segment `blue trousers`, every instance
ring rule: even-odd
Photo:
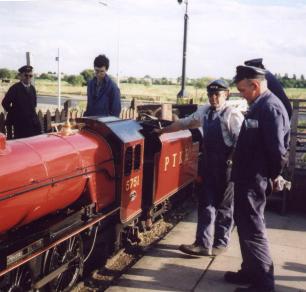
[[[202,245],[206,248],[209,248],[221,246],[227,247],[230,239],[230,235],[233,225],[233,197],[226,201],[223,200],[224,187],[220,189],[221,188],[213,183],[206,182],[203,186],[201,191],[199,195],[198,216],[198,221],[196,235],[196,242]]]
[[[274,269],[269,249],[264,218],[264,211],[266,203],[266,199],[267,179],[257,179],[257,181],[246,183],[235,183],[234,208],[234,217],[238,232],[242,257],[243,261],[241,267],[242,270],[247,273],[254,282],[255,287],[267,289],[274,289]]]

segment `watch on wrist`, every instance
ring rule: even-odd
[[[232,166],[233,163],[232,160],[227,160],[226,163],[228,166]]]

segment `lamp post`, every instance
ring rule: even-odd
[[[185,91],[186,71],[186,60],[187,42],[187,38],[188,18],[188,0],[178,0],[178,4],[182,4],[183,1],[185,5],[184,24],[184,28],[183,45],[183,49],[182,68],[181,85],[181,89],[177,95],[177,101],[179,102],[180,99],[186,97],[187,95],[186,91]]]
[[[31,66],[31,63],[33,62],[32,58],[33,60],[31,52],[26,52],[26,64],[29,66]],[[33,74],[32,84],[35,86],[35,74]]]
[[[58,47],[58,54],[56,58],[55,59],[57,62],[58,75],[57,73],[58,80],[58,109],[61,110],[61,81],[60,64],[60,51]]]

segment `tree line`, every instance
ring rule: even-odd
[[[120,80],[121,83],[142,84],[146,86],[155,85],[176,85],[181,83],[181,78],[168,78],[164,77],[160,78],[154,78],[148,75],[141,78],[129,77]],[[85,86],[89,80],[94,77],[94,69],[86,69],[79,73],[81,74],[73,75],[67,75],[62,73],[61,79],[72,85],[81,85]],[[283,76],[280,74],[275,74],[276,77],[285,88],[306,88],[306,81],[303,74],[298,78],[294,73],[291,78],[286,72]],[[189,77],[186,81],[187,85],[193,86],[197,88],[205,88],[212,78],[204,77],[200,78],[189,79]],[[12,70],[5,68],[0,68],[0,79],[4,80],[17,79],[18,77],[18,73],[16,70]],[[35,76],[36,79],[49,80],[53,81],[57,80],[57,73],[49,71],[49,72],[40,74]],[[226,81],[231,82],[231,79]],[[113,79],[115,77],[109,76]]]

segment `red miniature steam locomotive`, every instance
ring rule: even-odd
[[[133,241],[138,230],[140,221],[145,222],[152,219],[154,212],[162,212],[164,203],[180,190],[193,182],[197,175],[198,158],[201,135],[199,131],[184,131],[158,136],[151,132],[159,121],[147,121],[121,120],[114,117],[85,117],[78,120],[79,129],[62,131],[19,140],[7,141],[4,135],[0,135],[0,291],[38,291],[45,289],[52,291],[69,291],[83,271],[84,263],[94,247],[97,234],[103,232],[105,226],[112,226],[116,236],[117,248],[122,244],[123,239]]]

